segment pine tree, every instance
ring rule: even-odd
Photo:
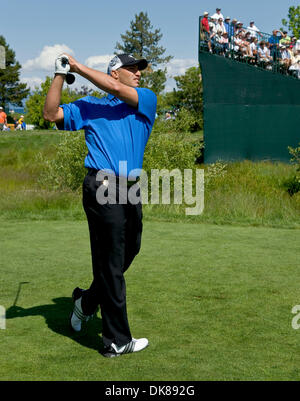
[[[174,57],[170,56],[164,56],[166,49],[158,44],[163,36],[160,29],[153,30],[153,27],[147,13],[139,12],[141,13],[135,16],[135,20],[130,22],[130,28],[125,34],[121,34],[122,43],[117,42],[115,49],[117,54],[125,53],[130,54],[137,58],[145,58],[149,62],[149,66],[142,75],[141,86],[151,88],[157,95],[165,88],[167,68],[158,68],[168,62]]]
[[[21,66],[19,62],[15,59],[15,52],[11,49],[9,47],[4,37],[0,35],[0,45],[4,47],[5,51],[5,69],[0,69],[0,105],[5,108],[10,103],[14,105],[22,106],[22,100],[27,97],[29,93],[29,89],[25,83],[20,83],[19,78]]]

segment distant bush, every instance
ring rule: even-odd
[[[162,118],[158,118],[155,123],[153,128],[154,132],[158,132],[162,133],[172,132],[182,133],[195,132],[203,129],[203,124],[202,115],[198,115],[195,113],[186,109],[187,108],[181,108],[176,114],[173,119],[165,120]]]
[[[295,164],[296,166],[296,171],[294,175],[285,180],[284,179],[283,185],[291,196],[295,194],[300,191],[300,146],[296,148],[288,147],[289,151],[292,156],[291,162]]]
[[[195,162],[200,152],[199,146],[190,141],[186,140],[186,135],[178,133],[169,134],[154,132],[150,137],[145,150],[143,169],[148,172],[152,169],[166,169],[170,170],[174,169],[178,169],[182,170],[187,169],[191,169],[195,167]]]
[[[44,158],[40,153],[37,157],[39,163],[43,165],[43,170],[39,182],[42,186],[46,186],[50,189],[69,189],[76,192],[81,187],[86,171],[84,167],[84,160],[87,153],[87,149],[83,132],[71,132],[69,133],[65,133],[61,142],[56,147],[56,155],[54,159],[48,160],[40,160]]]

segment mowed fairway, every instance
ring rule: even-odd
[[[90,252],[87,224],[83,222],[46,221],[24,222],[2,221],[0,229],[1,240],[0,279],[0,302],[7,310],[6,330],[0,330],[0,376],[2,380],[268,380],[300,380],[300,331],[292,328],[292,307],[300,303],[300,266],[299,255],[300,231],[268,228],[217,226],[213,225],[152,222],[145,222],[142,250],[127,273],[128,312],[132,333],[135,337],[144,336],[149,337],[150,347],[143,352],[106,360],[98,352],[101,342],[101,322],[99,313],[88,327],[85,335],[72,334],[68,326],[68,318],[72,305],[70,295],[75,286],[87,287],[91,280]]]

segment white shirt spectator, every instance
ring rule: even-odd
[[[220,12],[221,13],[216,13],[211,16],[211,18],[214,18],[217,22],[219,18],[222,18],[224,22],[224,17],[222,13]]]
[[[222,23],[217,22],[219,23],[216,25],[216,28],[217,32],[220,31],[222,31],[222,34],[227,32],[224,24]]]
[[[251,36],[251,37],[255,37],[257,38],[259,37],[258,33],[261,31],[253,24],[251,27],[251,24],[250,24],[247,29],[247,32],[250,32]]]
[[[210,29],[210,33],[217,34],[217,31],[215,23],[211,22],[209,22]]]
[[[269,60],[270,55],[270,51],[269,50],[266,46],[263,48],[260,46],[258,49],[258,54],[260,59],[267,60]]]
[[[289,70],[298,72],[297,73],[298,79],[300,79],[300,52],[299,50],[295,56],[292,56],[292,60],[291,61],[292,65],[290,66]]]
[[[234,38],[234,50],[237,51],[242,50],[240,51],[244,52],[247,50],[244,47],[240,49],[240,46],[243,46],[243,43],[242,38],[241,40],[238,36]]]
[[[284,49],[281,53],[281,57],[283,60],[288,59],[290,60],[291,58],[291,56],[288,50],[286,49]]]
[[[295,45],[294,50],[296,53],[299,49],[300,51],[300,40],[297,40]]]
[[[250,44],[250,48],[251,56],[254,56],[254,52],[257,51],[257,43],[253,42]]]

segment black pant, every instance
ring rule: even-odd
[[[110,204],[100,205],[96,198],[96,192],[102,182],[96,180],[97,172],[92,170],[85,177],[83,185],[83,204],[89,226],[93,272],[93,281],[89,289],[83,293],[82,304],[83,312],[88,315],[92,315],[100,304],[103,331],[102,333],[104,345],[108,346],[113,342],[119,346],[125,345],[132,340],[128,322],[126,304],[126,289],[124,273],[127,270],[140,249],[142,229],[142,207],[141,202],[136,205],[128,204]],[[117,193],[119,188],[117,183],[116,187]]]

